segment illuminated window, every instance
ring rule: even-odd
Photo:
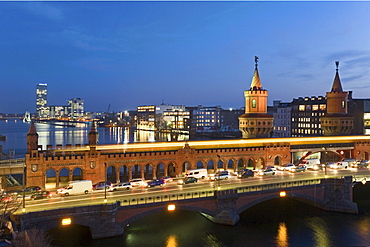
[[[326,110],[326,105],[324,104],[320,104],[320,110]]]
[[[317,105],[312,105],[312,109],[313,111],[317,111],[319,108],[319,106]]]
[[[299,111],[305,111],[305,105],[299,105]]]
[[[342,108],[345,108],[345,101],[342,101]]]
[[[252,99],[252,108],[256,108],[256,99]]]

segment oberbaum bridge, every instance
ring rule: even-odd
[[[327,103],[327,113],[320,118],[324,136],[318,137],[268,138],[273,128],[273,117],[267,114],[267,103],[268,91],[263,89],[257,69],[258,58],[255,58],[256,64],[250,88],[244,92],[245,102],[245,113],[239,117],[239,128],[243,135],[242,139],[207,141],[191,141],[119,144],[111,145],[98,145],[98,133],[94,122],[88,135],[88,145],[47,146],[45,150],[38,143],[38,136],[34,123],[31,124],[27,138],[27,153],[25,159],[26,186],[38,186],[48,189],[54,189],[66,184],[68,181],[89,179],[94,182],[109,180],[113,182],[126,181],[133,178],[152,179],[159,178],[163,176],[182,177],[187,169],[206,168],[212,173],[220,169],[236,171],[242,168],[261,169],[269,165],[280,165],[293,162],[293,158],[298,153],[305,157],[309,154],[320,153],[323,160],[329,152],[338,161],[344,158],[369,159],[370,136],[354,136],[348,135],[353,127],[353,117],[347,114],[347,104],[348,92],[343,91],[338,72],[338,63],[331,91],[326,93]],[[32,212],[22,211],[13,216],[21,231],[33,228],[50,229],[60,226],[65,218],[71,224],[89,227],[94,239],[121,235],[128,224],[153,213],[167,210],[171,207],[181,210],[192,210],[200,213],[215,223],[233,225],[238,222],[240,213],[257,204],[284,195],[325,210],[350,213],[358,213],[357,205],[352,200],[353,177],[339,178],[329,178],[242,187],[226,190],[217,190],[193,192],[181,192],[165,195],[126,199],[122,197],[110,202],[93,205]]]

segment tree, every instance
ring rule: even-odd
[[[52,247],[51,242],[52,244],[52,240],[43,230],[37,229],[31,229],[16,234],[14,239],[11,242],[13,247]]]

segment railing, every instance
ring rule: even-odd
[[[7,165],[5,166],[14,165],[20,165],[24,166],[25,164],[25,158],[20,158],[18,159],[14,159],[4,160],[0,160],[0,166],[4,166]]]
[[[187,192],[183,193],[179,193],[167,195],[162,195],[145,197],[131,198],[118,200],[121,206],[125,206],[145,204],[172,201],[176,201],[190,199],[210,197],[214,197],[215,191],[206,190],[208,191]],[[240,187],[235,188],[238,193],[244,193],[270,190],[284,188],[288,188],[305,186],[319,184],[321,183],[321,179],[312,179],[308,180],[303,180],[288,182],[275,183],[269,184]]]

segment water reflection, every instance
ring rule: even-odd
[[[313,234],[314,242],[314,246],[320,247],[321,246],[333,246],[330,239],[330,228],[322,218],[314,217],[306,219],[308,225],[311,229]]]
[[[289,246],[288,237],[288,232],[287,227],[284,221],[279,224],[279,226],[276,238],[276,246],[279,247],[287,247]]]
[[[178,242],[175,235],[170,235],[167,240],[166,243],[166,247],[176,247],[178,246]]]

